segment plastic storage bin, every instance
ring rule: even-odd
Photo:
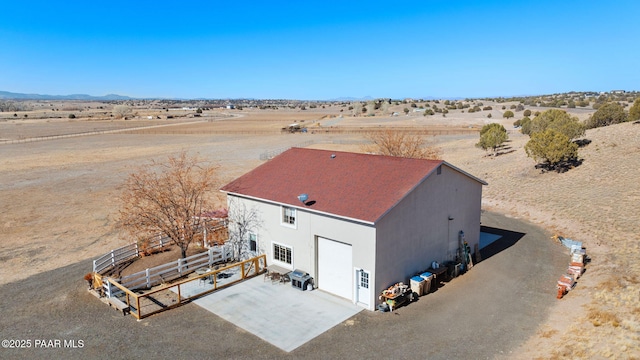
[[[415,276],[410,279],[410,285],[412,292],[416,293],[418,296],[422,296],[423,294],[424,285],[425,281],[422,277],[418,276]]]
[[[423,294],[428,294],[430,291],[431,285],[433,281],[434,275],[430,272],[425,272],[421,274],[419,276],[425,280],[423,287]]]

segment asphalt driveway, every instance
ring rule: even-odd
[[[547,309],[557,302],[555,284],[557,277],[566,270],[567,254],[565,249],[549,240],[550,234],[530,223],[496,214],[484,212],[482,217],[483,231],[503,231],[500,239],[488,246],[481,262],[468,272],[414,303],[390,313],[362,311],[317,336],[288,353],[256,335],[195,304],[190,304],[137,321],[108,307],[87,292],[83,275],[91,269],[91,260],[87,260],[0,287],[0,339],[30,340],[30,346],[22,348],[0,348],[0,359],[46,359],[57,358],[76,359],[99,358],[175,358],[266,359],[299,358],[318,359],[335,358],[490,359],[498,356],[519,358],[514,349],[536,332],[547,316]],[[60,340],[60,347],[34,347],[35,340]],[[72,342],[82,340],[82,346],[71,347]]]

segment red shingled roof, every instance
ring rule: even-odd
[[[374,223],[405,196],[444,161],[437,160],[425,160],[299,148],[292,148],[224,186],[221,191],[274,202]],[[309,194],[307,205],[303,205],[297,197],[303,193]]]

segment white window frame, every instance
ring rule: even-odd
[[[248,241],[249,251],[251,251],[255,253],[256,254],[258,254],[260,250],[258,239],[258,235],[256,233],[250,232],[248,234]],[[256,248],[255,250],[251,250],[251,238],[252,236],[255,237]]]
[[[281,210],[280,217],[281,225],[295,229],[297,229],[297,209],[293,207],[283,206],[281,206]],[[291,215],[287,215],[287,210],[291,211],[294,213]],[[293,220],[293,222],[290,221]]]
[[[273,261],[284,266],[285,267],[289,268],[293,268],[293,247],[281,243],[273,242],[272,243],[272,257]],[[285,261],[279,260],[276,256],[276,246],[280,247],[285,249]],[[286,250],[289,250],[291,263],[287,263],[286,260]]]

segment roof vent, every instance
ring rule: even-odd
[[[308,199],[308,194],[304,193],[298,196],[298,199],[304,204]]]
[[[335,154],[331,154],[331,158],[333,159],[337,156]]]

